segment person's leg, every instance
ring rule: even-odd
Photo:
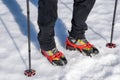
[[[67,64],[67,60],[63,54],[62,52],[58,51],[58,48],[57,50],[54,38],[54,28],[57,17],[57,4],[58,0],[39,0],[38,15],[38,23],[40,31],[39,30],[38,39],[40,44],[41,50],[41,52],[49,61],[51,63],[54,65],[62,66],[66,64]]]
[[[86,22],[85,22],[95,2],[95,0],[74,0],[73,16],[72,23],[72,28],[70,33],[68,34],[70,34],[66,41],[66,48],[72,50],[78,50],[83,54],[87,56],[88,56],[92,57],[90,56],[95,55],[99,53],[99,51],[94,45],[90,44],[85,37],[85,31],[87,30],[87,26]]]
[[[86,20],[95,2],[95,0],[74,0],[73,13],[72,24],[72,28],[70,34],[71,37],[76,38],[83,38],[86,36],[84,34],[87,29],[87,27]]]
[[[40,31],[39,30],[38,38],[40,45],[41,49],[46,50],[50,50],[56,47],[54,37],[54,27],[57,17],[57,4],[58,0],[39,0],[38,5],[39,5],[38,8],[38,23]]]

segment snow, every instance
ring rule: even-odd
[[[43,55],[41,55],[38,42],[37,39],[38,28],[37,21],[37,0],[30,0],[30,4],[31,34],[32,64],[32,68],[36,70],[36,75],[32,77],[28,77],[24,76],[24,70],[28,69],[28,46],[27,41],[28,43],[27,36],[27,24],[26,19],[27,21],[26,12],[26,1],[22,0],[0,0],[0,35],[1,33],[0,40],[0,63],[1,61],[0,68],[0,80],[120,80],[120,35],[119,37],[120,31],[120,27],[119,29],[120,23],[120,2],[118,2],[118,4],[116,20],[114,32],[114,37],[113,42],[117,44],[117,47],[113,49],[110,49],[105,46],[109,41],[110,37],[111,26],[113,14],[114,5],[114,1],[112,0],[96,0],[96,3],[89,16],[87,20],[87,24],[89,25],[88,30],[86,34],[87,39],[96,46],[100,50],[100,54],[91,58],[86,56],[84,56],[77,51],[70,51],[65,49],[65,43],[64,45],[65,40],[68,35],[67,31],[71,29],[71,28],[72,8],[73,0],[59,0],[58,3],[58,15],[59,17],[56,23],[55,28],[56,35],[55,36],[56,44],[59,50],[63,52],[68,60],[68,64],[66,66],[60,67],[51,65]]]

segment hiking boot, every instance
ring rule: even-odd
[[[53,64],[53,65],[62,66],[66,64],[67,64],[67,60],[63,54],[62,52],[58,51],[57,47],[56,49],[55,47],[54,49],[46,51],[45,50],[41,50],[41,53],[47,58],[49,62]]]
[[[84,55],[92,57],[92,55],[95,55],[99,53],[98,49],[93,45],[86,40],[85,38],[81,39],[77,39],[70,37],[69,36],[66,40],[66,49],[73,50],[78,50]]]

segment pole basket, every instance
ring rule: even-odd
[[[29,70],[25,70],[24,75],[25,73],[25,76],[31,77],[35,75],[36,73],[36,71],[32,69],[27,69]]]
[[[116,44],[112,43],[108,43],[107,42],[106,47],[111,48],[115,48],[116,46]]]

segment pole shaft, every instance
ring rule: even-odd
[[[112,43],[113,37],[114,27],[116,15],[117,6],[118,0],[115,0],[115,3],[113,16],[112,26],[111,33],[111,38],[110,43]]]
[[[28,49],[29,57],[28,55],[29,61],[29,70],[31,70],[31,47],[30,40],[31,39],[30,35],[31,37],[30,32],[30,18],[29,5],[29,0],[27,0],[27,20],[28,32]]]

